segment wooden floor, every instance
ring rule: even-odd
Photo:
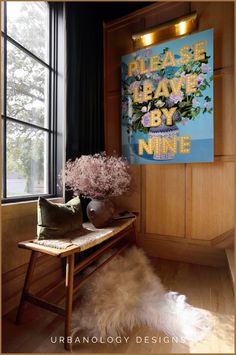
[[[73,346],[72,352],[83,353],[137,353],[141,352],[150,353],[224,353],[234,353],[234,301],[232,285],[228,268],[214,268],[158,259],[154,259],[153,264],[157,272],[166,288],[182,293],[186,295],[189,303],[197,307],[210,311],[215,319],[215,325],[214,329],[205,340],[200,343],[190,345],[171,343],[165,335],[144,327],[135,329],[128,335],[130,340],[126,343],[125,341],[116,346],[108,344],[80,344],[78,343]],[[63,344],[59,343],[59,337],[64,335],[63,319],[45,310],[42,310],[32,305],[27,305],[24,313],[22,325],[16,326],[14,323],[15,312],[12,312],[3,318],[3,352],[20,353],[55,353],[64,352]],[[47,295],[48,300],[62,302],[62,290],[57,290],[53,293]],[[82,336],[86,336],[86,334],[77,334],[82,342]],[[156,337],[157,343],[152,343],[152,337]]]

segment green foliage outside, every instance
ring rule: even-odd
[[[7,42],[7,116],[23,121],[29,122],[43,127],[47,127],[48,104],[48,69],[9,42]],[[22,194],[33,194],[39,192],[46,192],[43,187],[44,183],[44,178],[45,162],[47,151],[47,134],[40,130],[24,125],[7,120],[7,174],[9,179],[13,176],[26,179],[26,187]],[[48,37],[47,16],[47,11],[46,4],[38,4],[34,2],[20,2],[19,4],[7,2],[7,34],[43,60],[46,61]],[[38,185],[39,190],[35,187]]]

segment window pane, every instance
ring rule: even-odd
[[[3,174],[4,168],[4,121],[5,120],[1,119],[2,123],[1,121],[1,147],[2,157],[1,162],[2,180],[1,184],[2,183],[1,196],[3,199],[4,195],[3,197],[4,191],[3,192],[4,188],[4,172]]]
[[[7,34],[26,48],[45,61],[48,62],[49,54],[48,56],[49,40],[49,15],[48,6],[46,2],[33,2],[7,1]]]
[[[48,79],[49,73],[48,69],[43,66],[19,49],[7,41],[7,115],[10,117],[29,122],[42,126],[48,127]]]
[[[48,193],[48,133],[37,129],[29,128],[25,125],[12,122],[8,120],[7,123],[7,197],[22,196]]]
[[[1,5],[1,30],[4,31],[4,8],[5,4],[4,1]]]
[[[2,98],[1,105],[1,112],[3,115],[4,111],[4,93],[5,95],[4,90],[4,40],[2,36],[1,41],[1,96],[2,94],[1,100]]]

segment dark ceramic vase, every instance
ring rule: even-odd
[[[107,226],[112,219],[113,215],[114,215],[115,209],[114,204],[108,199],[99,200],[97,199],[92,199],[87,206],[87,215],[91,223],[97,228],[102,228]]]

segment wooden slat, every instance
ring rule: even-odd
[[[235,162],[235,155],[215,155],[214,160],[216,161],[231,162]]]
[[[97,266],[93,271],[86,275],[81,279],[76,287],[74,287],[74,294],[81,288],[85,281],[87,281],[88,278],[93,275],[110,261],[116,256],[124,251],[129,245],[131,244],[127,243],[115,252],[102,263]]]
[[[73,300],[74,280],[74,254],[67,256],[66,263],[66,280],[65,284],[66,288],[65,312],[65,333],[64,331],[65,337],[65,342],[64,346],[66,350],[70,350],[71,345],[67,340],[70,335],[71,337],[71,324],[72,316]]]
[[[126,236],[132,229],[127,229],[120,235],[111,241],[107,243],[102,247],[98,250],[91,254],[90,256],[80,263],[75,267],[74,272],[76,274],[79,272],[100,256],[105,252],[107,251],[107,249],[111,247]]]
[[[38,254],[36,251],[32,251],[29,263],[26,274],[23,288],[20,303],[17,312],[16,319],[16,323],[18,323],[20,322],[24,304],[25,298],[25,294],[29,291],[31,284],[31,283],[33,276],[35,266]]]
[[[53,256],[62,257],[64,257],[70,254],[81,251],[80,250],[80,247],[74,245],[69,247],[65,249],[58,249],[41,245],[34,243],[33,240],[29,240],[27,241],[19,242],[18,245],[19,249],[20,248],[37,251],[43,253]]]
[[[226,266],[227,262],[224,250],[217,248],[213,248],[212,246],[192,244],[188,243],[181,243],[178,241],[168,240],[168,238],[162,240],[153,238],[149,238],[145,238],[139,239],[139,244],[149,256],[162,258],[170,260],[175,260],[189,263],[219,267]]]
[[[219,248],[225,249],[226,248],[232,247],[234,244],[234,229],[230,229],[230,230],[218,236],[211,241],[212,246]]]
[[[48,302],[41,298],[36,296],[29,293],[26,293],[25,296],[25,300],[28,302],[40,307],[44,309],[46,309],[52,312],[62,316],[65,316],[65,311],[63,308]]]
[[[191,234],[192,222],[192,169],[191,164],[185,164],[185,237],[186,239],[190,239]]]
[[[115,150],[116,154],[121,155],[121,143],[120,139],[121,133],[121,124],[120,120],[121,114],[121,100],[120,93],[117,95],[107,95],[106,102],[107,100],[107,107],[106,114],[109,119],[106,122],[106,133],[107,141],[109,138],[109,148],[106,149],[107,154],[111,154],[111,156]]]
[[[215,155],[220,156],[225,156],[225,161],[227,157],[231,157],[235,154],[234,143],[233,145],[235,133],[234,128],[235,115],[234,110],[234,105],[231,104],[234,102],[234,70],[226,68],[217,71],[214,75],[214,136],[214,147]]]
[[[149,233],[142,234],[142,236],[139,232],[139,238],[141,239],[143,235],[143,239],[146,240],[146,239],[151,240],[154,242],[160,241],[164,241],[175,242],[179,243],[181,245],[185,244],[188,245],[188,244],[193,245],[197,245],[202,246],[211,247],[212,245],[211,241],[207,240],[203,240],[186,238],[181,238],[170,235],[164,235]]]
[[[230,269],[231,278],[233,283],[233,287],[235,284],[235,266],[234,249],[230,249],[228,248],[225,250],[229,266],[229,271]],[[234,289],[234,287],[232,288]]]

